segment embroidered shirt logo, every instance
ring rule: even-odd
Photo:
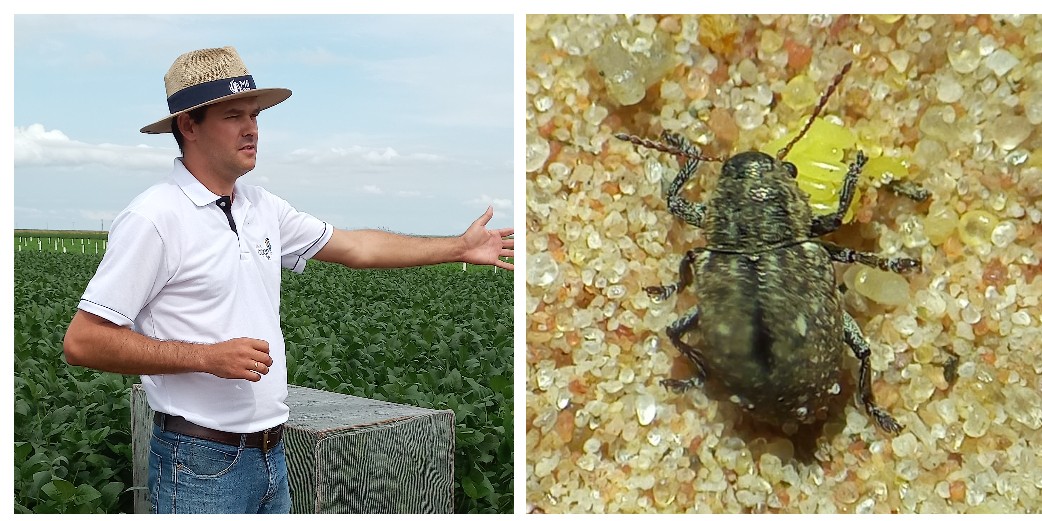
[[[229,85],[229,90],[233,93],[237,93],[252,90],[248,80],[232,80]]]
[[[269,238],[265,238],[263,245],[258,245],[257,248],[258,254],[264,257],[270,261],[271,255],[271,244]]]

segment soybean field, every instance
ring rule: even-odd
[[[513,507],[513,285],[511,272],[456,264],[394,270],[354,270],[313,260],[303,274],[284,273],[281,314],[286,341],[290,384],[434,409],[453,409],[456,418],[455,509],[457,513],[510,513]],[[65,237],[64,247],[37,235],[30,242],[16,236],[14,259],[14,508],[16,513],[133,513],[130,419],[130,388],[139,378],[68,366],[62,356],[62,339],[81,295],[102,257],[104,237]],[[87,240],[98,245],[99,252],[88,251]]]

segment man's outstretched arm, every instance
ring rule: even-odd
[[[402,235],[376,230],[345,230],[335,229],[328,243],[313,257],[318,260],[337,263],[354,268],[392,268],[418,266],[451,262],[492,265],[513,271],[513,264],[502,261],[499,257],[513,257],[513,233],[513,229],[488,230],[485,226],[492,217],[494,211],[490,208],[461,235],[454,237],[419,237]]]

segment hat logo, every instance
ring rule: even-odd
[[[249,81],[244,79],[245,80],[232,80],[229,84],[229,90],[233,93],[237,93],[246,91],[251,90],[251,87]]]

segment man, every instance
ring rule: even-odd
[[[112,223],[107,252],[83,296],[65,336],[64,351],[68,363],[122,374],[139,374],[156,418],[150,448],[149,488],[155,512],[192,512],[289,513],[290,502],[281,428],[288,418],[285,348],[279,317],[281,267],[300,272],[310,258],[361,268],[403,267],[456,261],[513,268],[499,257],[513,257],[512,229],[486,230],[491,208],[457,238],[419,238],[371,230],[349,231],[335,229],[262,189],[236,181],[256,166],[258,139],[257,114],[291,96],[287,89],[258,89],[234,47],[193,51],[177,58],[165,77],[170,115],[140,130],[145,133],[173,132],[184,156],[175,160],[172,177],[140,194]]]

